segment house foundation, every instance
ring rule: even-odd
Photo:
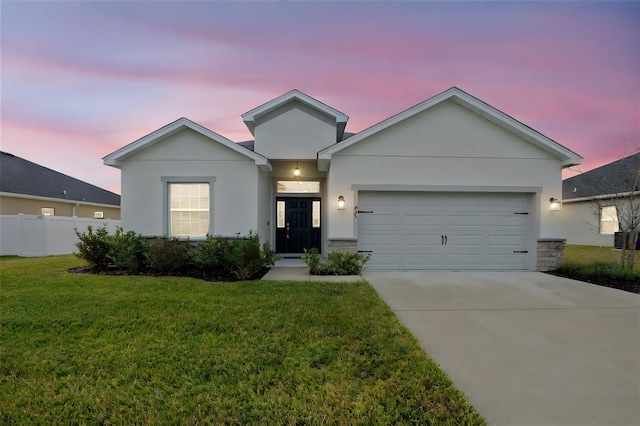
[[[352,253],[357,253],[357,243],[358,243],[357,239],[351,238],[334,238],[332,239],[328,239],[328,252],[337,251],[347,252]]]

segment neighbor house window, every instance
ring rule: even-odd
[[[50,207],[45,207],[41,208],[41,214],[44,216],[54,216],[55,214],[55,209]]]
[[[619,231],[619,226],[616,207],[614,206],[608,206],[600,208],[600,234],[612,234]]]
[[[104,217],[104,213],[100,211],[96,211],[95,213],[94,211],[94,218],[99,219],[103,219]]]
[[[210,213],[210,183],[174,183],[168,182],[169,202],[169,235],[177,237],[202,237],[207,235],[209,231]]]

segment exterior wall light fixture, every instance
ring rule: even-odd
[[[344,196],[340,195],[338,198],[338,210],[344,210],[345,208],[345,200]]]
[[[293,176],[296,177],[300,177],[301,173],[301,171],[299,167],[298,166],[298,160],[296,163],[296,167],[293,172]]]
[[[554,212],[558,212],[561,211],[562,204],[561,201],[556,198],[551,197],[549,201],[550,201],[550,211]]]

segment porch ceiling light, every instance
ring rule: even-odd
[[[340,195],[338,198],[338,210],[344,210],[345,208],[345,200],[344,196]]]
[[[296,177],[300,177],[301,173],[301,171],[299,167],[298,166],[298,160],[296,163],[296,167],[293,172],[293,176]]]
[[[557,199],[552,197],[549,201],[550,201],[550,211],[554,212],[558,212],[561,211],[561,207],[562,205],[561,201]]]

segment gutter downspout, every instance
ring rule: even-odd
[[[76,217],[76,208],[80,206],[80,203],[78,203],[72,207],[72,217]]]

